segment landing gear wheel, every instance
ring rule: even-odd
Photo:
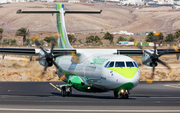
[[[114,97],[117,98],[118,98],[118,91],[114,91]]]
[[[120,94],[120,98],[123,99],[124,99],[124,94]]]
[[[64,97],[66,96],[66,89],[67,88],[63,87],[61,93],[63,98]]]
[[[124,99],[128,99],[129,97],[128,93],[127,95],[126,93],[124,96]]]
[[[72,94],[72,89],[73,88],[69,87],[69,91],[67,92],[67,96],[71,96]]]

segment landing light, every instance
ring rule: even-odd
[[[124,90],[122,89],[119,91],[122,93],[124,93]]]
[[[87,89],[91,89],[91,87],[87,87]]]

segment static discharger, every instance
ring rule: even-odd
[[[49,83],[50,85],[57,89],[57,90],[61,92],[61,90],[51,83]]]

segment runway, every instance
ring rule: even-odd
[[[0,113],[47,113],[51,112],[56,113],[60,112],[63,113],[68,113],[91,112],[95,113],[104,112],[110,113],[115,112],[127,112],[131,113],[138,112],[149,112],[147,113],[156,112],[166,112],[170,113],[175,112],[180,112],[180,83],[177,87],[177,82],[153,82],[152,84],[148,84],[144,82],[142,82],[135,88],[131,91],[130,99],[117,99],[113,97],[113,92],[99,93],[88,93],[80,92],[74,89],[73,88],[73,93],[71,97],[62,97],[60,92],[57,90],[52,90],[54,89],[49,83],[56,85],[64,84],[61,82],[0,82]]]

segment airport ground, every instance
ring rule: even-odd
[[[151,112],[155,113],[158,112],[163,113],[167,113],[180,112],[180,83],[177,87],[177,81],[173,82],[153,82],[152,84],[148,84],[145,82],[140,82],[140,84],[131,91],[130,99],[117,99],[113,97],[113,93],[112,91],[104,93],[88,93],[80,92],[74,89],[73,88],[73,93],[71,97],[62,97],[60,92],[57,90],[53,90],[53,87],[48,83],[52,83],[53,85],[62,84],[62,82],[0,82],[0,112],[3,113],[50,113],[48,112],[55,113],[59,112],[64,113],[94,112],[92,113],[101,112],[105,113],[120,112],[126,112],[130,113],[137,112],[145,113],[146,112],[151,113]]]

